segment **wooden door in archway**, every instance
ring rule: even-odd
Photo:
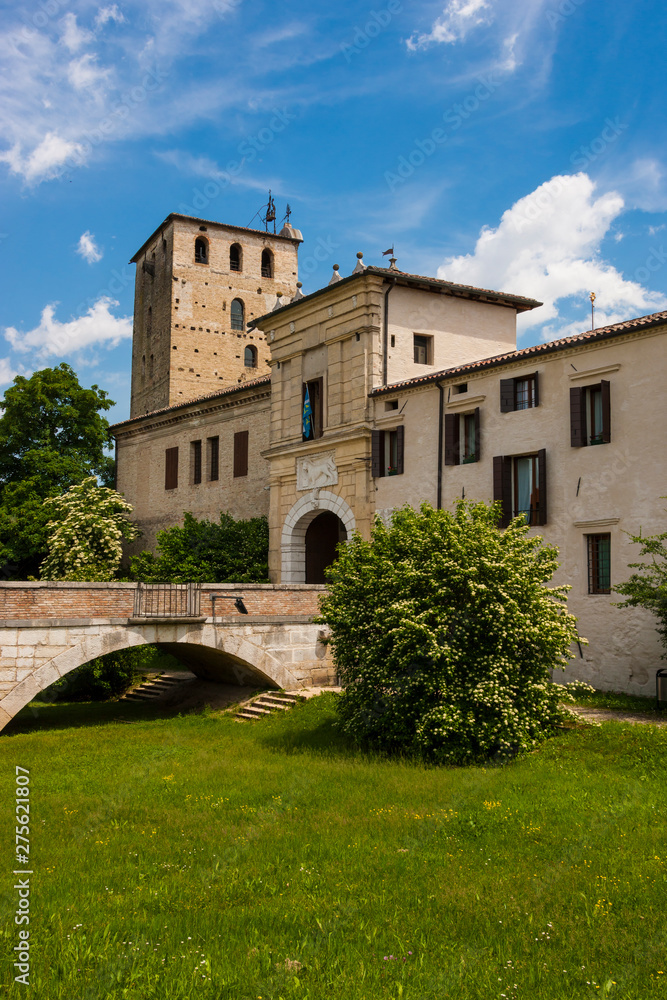
[[[325,583],[324,569],[333,563],[336,557],[336,546],[347,538],[347,533],[342,521],[333,512],[324,511],[315,517],[306,530],[305,542],[306,556],[306,583],[315,584]]]

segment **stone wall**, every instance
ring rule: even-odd
[[[263,334],[247,327],[248,322],[273,308],[279,291],[287,302],[296,291],[298,240],[252,230],[173,215],[136,255],[135,308],[134,318],[131,417],[205,395],[268,372],[269,351]],[[231,300],[240,298],[245,308],[245,327],[240,331],[231,329]],[[261,254],[265,248],[272,254],[273,277],[261,275]],[[206,240],[208,256],[206,264],[195,261],[195,239]],[[241,271],[230,269],[230,248],[234,243],[241,246]],[[257,350],[257,366],[249,369],[243,356],[247,345]]]
[[[270,386],[267,380],[240,386],[221,395],[116,425],[117,455],[117,488],[133,506],[132,518],[138,523],[143,535],[129,549],[130,554],[145,549],[154,550],[157,531],[182,523],[185,510],[197,517],[217,522],[222,510],[243,519],[269,514],[268,478],[268,464],[262,453],[268,445],[270,409]],[[248,433],[248,466],[246,475],[234,477],[234,435],[241,432]],[[166,490],[165,474],[166,450],[178,447],[178,487]],[[218,479],[211,480],[209,438],[218,438]],[[194,483],[193,441],[201,441],[201,482]]]

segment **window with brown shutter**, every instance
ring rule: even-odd
[[[445,414],[445,466],[459,465],[460,436],[459,432],[460,424],[460,414]]]
[[[445,465],[451,466],[461,464],[468,464],[480,461],[481,449],[480,408],[476,407],[473,412],[465,414],[445,414]]]
[[[200,439],[196,441],[191,442],[191,465],[192,483],[196,485],[201,483],[202,477],[202,443]]]
[[[178,447],[174,447],[165,450],[165,490],[169,490],[177,488],[178,484]]]
[[[500,412],[509,412],[533,408],[539,406],[539,373],[536,372],[528,375],[507,379],[500,379]]]
[[[218,481],[219,477],[219,436],[207,438],[207,454],[208,476],[208,481]]]
[[[379,478],[404,474],[404,443],[405,437],[403,425],[394,430],[372,431],[371,475],[375,478]]]
[[[529,525],[543,525],[547,523],[547,486],[546,449],[541,449],[537,454],[518,456],[495,456],[493,462],[493,479],[494,501],[500,501],[502,505],[501,527],[507,527],[513,517],[522,517]]]
[[[596,445],[610,442],[610,381],[602,380],[599,384],[582,387],[571,387],[570,392],[571,447],[578,447]]]
[[[249,433],[248,430],[234,433],[233,470],[234,479],[248,475],[248,447]]]

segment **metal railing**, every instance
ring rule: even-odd
[[[139,583],[135,592],[134,603],[134,617],[167,618],[191,618],[200,617],[201,597],[201,583],[173,584],[147,584]]]

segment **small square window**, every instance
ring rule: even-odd
[[[414,334],[414,360],[415,364],[426,365],[433,365],[433,352],[432,347],[433,337]]]
[[[385,411],[394,411],[398,410],[398,400],[393,400],[385,402]]]

